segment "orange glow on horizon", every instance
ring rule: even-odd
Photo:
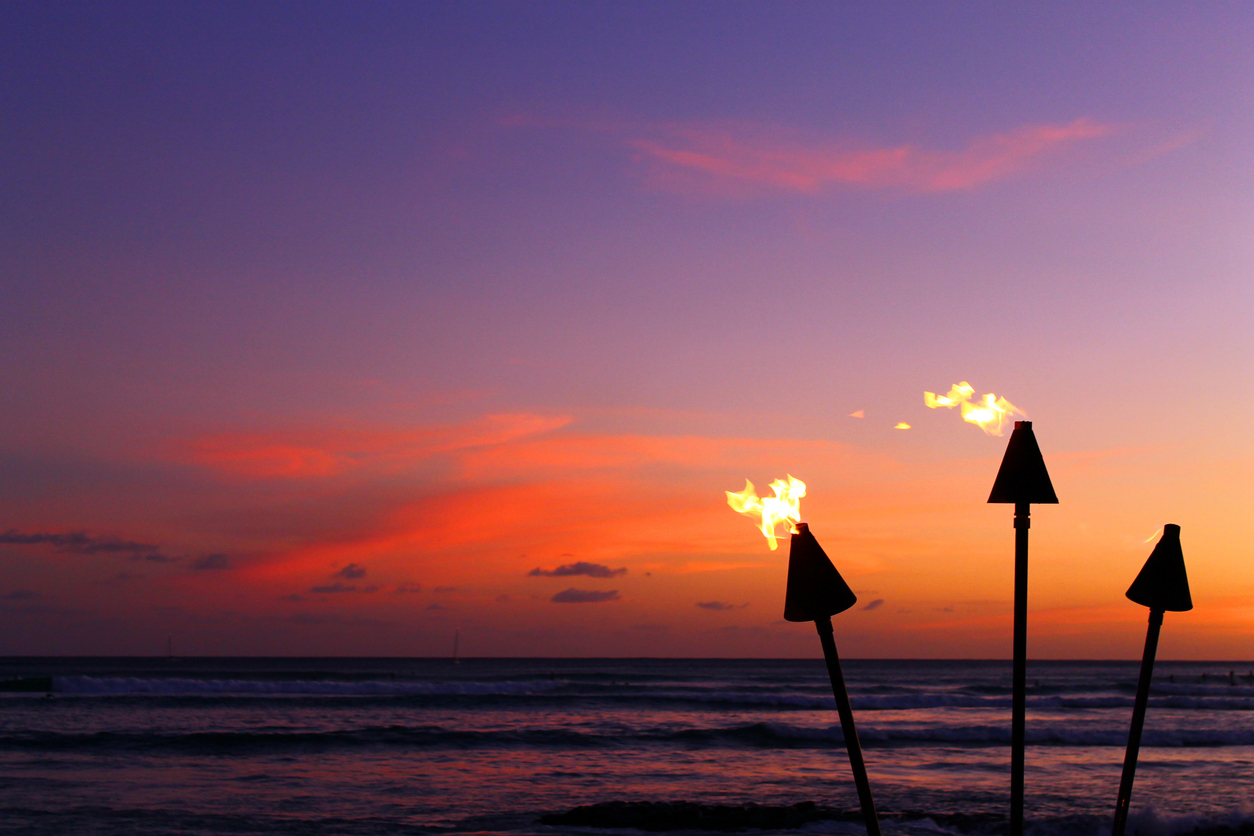
[[[128,565],[130,581],[113,580],[105,561],[80,561],[87,574],[65,587],[66,603],[88,607],[101,582],[118,583],[118,593],[181,602],[191,613],[227,610],[296,635],[362,631],[422,636],[453,619],[504,628],[523,621],[561,652],[585,652],[584,636],[600,634],[622,654],[645,653],[651,625],[668,625],[667,654],[801,654],[771,627],[785,582],[776,554],[753,550],[710,495],[743,472],[806,468],[807,518],[819,526],[826,545],[839,544],[842,570],[856,590],[887,602],[875,611],[853,613],[861,637],[850,646],[865,657],[912,653],[943,657],[956,649],[997,657],[1010,621],[1004,534],[981,501],[992,467],[908,462],[823,439],[542,431],[560,422],[543,416],[508,422],[478,416],[457,424],[306,429],[298,432],[262,427],[218,437],[217,451],[322,450],[351,465],[296,479],[276,475],[277,468],[210,467],[220,478],[203,482],[202,512],[223,523],[216,540],[180,539],[158,519],[136,517],[113,528],[48,516],[29,530],[111,532],[120,538],[157,544],[170,561]],[[1169,516],[1187,524],[1199,610],[1215,601],[1213,577],[1238,571],[1237,547],[1202,522],[1212,505],[1176,506],[1153,514],[1110,502],[1102,488],[1114,479],[1135,486],[1143,500],[1197,465],[1157,446],[1062,451],[1050,463],[1057,479],[1088,487],[1089,496],[1049,512],[1054,520],[1040,530],[1039,606],[1043,651],[1056,659],[1104,652],[1132,654],[1142,614],[1121,596],[1148,552],[1134,533]],[[1175,641],[1199,643],[1185,654],[1216,655],[1248,633],[1249,609],[1235,605],[1173,622]],[[80,560],[48,546],[10,546],[14,558],[41,564]],[[566,588],[615,596],[616,605],[556,603],[552,597]],[[1206,477],[1234,489],[1245,484],[1245,470],[1226,461]],[[537,633],[492,647],[531,653]],[[1091,572],[1092,584],[1079,596],[1072,583],[1078,565]],[[693,602],[715,600],[746,604],[733,610],[701,610]],[[531,575],[578,564],[601,574]],[[223,552],[226,565],[198,566],[197,557]],[[793,486],[784,477],[764,499],[778,500]],[[206,464],[185,443],[183,460]]]

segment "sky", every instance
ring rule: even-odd
[[[726,493],[792,475],[808,485],[800,513],[860,600],[834,624],[845,657],[1009,658],[1013,575],[1012,509],[986,502],[1006,442],[923,400],[960,382],[1007,399],[1031,420],[1061,503],[1033,508],[1028,649],[1033,658],[1138,658],[1147,611],[1123,597],[1165,523],[1179,523],[1195,610],[1166,617],[1160,658],[1254,659],[1251,405],[1254,398],[1254,8],[1247,4],[591,3],[46,3],[0,5],[0,522],[0,654],[446,655],[489,656],[810,657],[820,652],[811,629],[781,620],[787,556],[726,504]]]

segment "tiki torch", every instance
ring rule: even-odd
[[[791,525],[790,553],[785,600],[784,619],[794,622],[814,621],[820,638],[863,815],[869,836],[880,836],[880,829],[833,634],[831,616],[851,608],[858,600],[810,532],[807,524],[800,522],[799,501],[806,493],[806,484],[789,474],[786,481],[779,478],[770,484],[774,496],[760,498],[749,480],[742,492],[726,492],[728,505],[739,513],[758,518],[760,531],[766,537],[771,551],[777,548],[776,525],[783,524]]]
[[[1165,611],[1185,612],[1193,609],[1179,536],[1180,525],[1165,524],[1162,536],[1126,594],[1130,600],[1149,608],[1149,622],[1117,803],[1112,836],[1124,836],[1144,720],[1151,683],[1158,639]]]
[[[880,829],[860,744],[834,638],[831,617],[852,607],[858,600],[809,530],[807,523],[797,522],[791,538],[784,616],[785,620],[793,622],[814,621],[821,643],[868,836],[880,836]]]
[[[1013,651],[1011,791],[1011,836],[1023,836],[1026,699],[1026,648],[1028,565],[1028,538],[1031,504],[1057,504],[1058,500],[1053,488],[1030,421],[1016,421],[988,502],[1014,504],[1015,560]]]

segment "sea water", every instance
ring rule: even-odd
[[[806,801],[856,811],[857,799],[824,665],[818,660],[519,659],[147,659],[0,659],[0,677],[51,677],[52,693],[0,693],[0,833],[189,834],[579,833],[591,831],[538,824],[540,816],[602,801],[686,801],[715,805],[788,805]],[[1005,833],[1009,778],[1010,664],[1002,661],[846,661],[844,665],[874,795],[888,833]],[[1158,663],[1132,799],[1131,831],[1166,835],[1219,824],[1250,829],[1254,763],[1254,663]],[[1127,662],[1031,662],[1028,668],[1027,820],[1036,833],[1087,836],[1110,832],[1139,665]],[[808,832],[860,833],[857,822],[829,821],[806,825]]]

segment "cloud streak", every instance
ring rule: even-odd
[[[645,168],[648,184],[660,190],[740,196],[763,192],[819,194],[838,186],[929,193],[970,190],[1013,175],[1072,145],[1105,137],[1115,132],[1114,126],[1086,118],[1078,118],[1063,124],[1038,124],[973,139],[962,148],[951,150],[926,148],[913,144],[861,147],[839,140],[807,140],[777,128],[740,124],[717,127],[686,125],[672,125],[636,133],[623,141],[633,153],[634,161]]]
[[[428,590],[460,581],[467,562],[503,576],[612,579],[628,573],[618,561],[637,560],[638,571],[672,575],[746,569],[745,548],[756,554],[760,544],[752,528],[728,524],[725,505],[711,502],[710,462],[726,463],[738,473],[776,467],[780,461],[800,461],[835,472],[857,472],[890,466],[890,462],[827,440],[724,437],[610,435],[567,432],[520,436],[507,443],[478,446],[438,456],[446,478],[418,495],[387,496],[359,528],[327,535],[319,529],[296,539],[297,527],[285,532],[288,543],[255,542],[251,547],[253,559],[238,568],[246,582],[272,584],[275,596],[292,590],[294,580],[307,592],[313,584],[354,583],[354,578],[327,575],[327,567],[369,567],[369,577],[391,588],[423,571]],[[339,508],[356,502],[356,482],[331,487],[310,482],[290,488],[316,498],[315,509]],[[524,553],[573,551],[586,559],[539,567]],[[658,485],[650,472],[662,463],[681,475],[675,483]],[[694,561],[692,555],[712,549],[719,557]],[[536,509],[564,508],[559,518]],[[392,450],[378,449],[381,459],[393,460]],[[326,512],[314,514],[319,526]]]
[[[550,570],[539,568],[532,569],[527,575],[533,577],[556,577],[585,576],[595,578],[610,578],[626,574],[627,568],[611,569],[604,565],[580,561],[575,563],[562,565]]]
[[[617,590],[602,591],[582,590],[570,588],[553,595],[550,600],[555,603],[597,603],[620,600],[620,596]]]
[[[719,601],[709,601],[707,602],[697,602],[696,606],[703,609],[714,611],[724,611],[742,609],[748,606],[747,602],[738,605]]]
[[[321,594],[330,594],[353,593],[358,591],[358,587],[354,585],[346,585],[339,583],[334,584],[315,586],[310,589],[310,593]]]
[[[572,421],[568,416],[544,416],[528,414],[487,415],[466,424],[400,428],[310,429],[270,432],[241,432],[212,434],[186,440],[175,452],[175,457],[230,475],[252,479],[306,479],[331,477],[354,471],[393,472],[440,455],[503,444],[563,427]]]
[[[224,570],[229,568],[228,559],[225,554],[218,553],[202,555],[191,563],[191,569],[198,571],[217,571]]]
[[[171,562],[177,559],[161,553],[157,545],[111,537],[90,536],[83,531],[75,531],[59,533],[47,532],[23,533],[10,529],[0,534],[0,544],[23,545],[44,545],[53,547],[57,552],[93,555],[102,554],[114,554],[152,562]]]

